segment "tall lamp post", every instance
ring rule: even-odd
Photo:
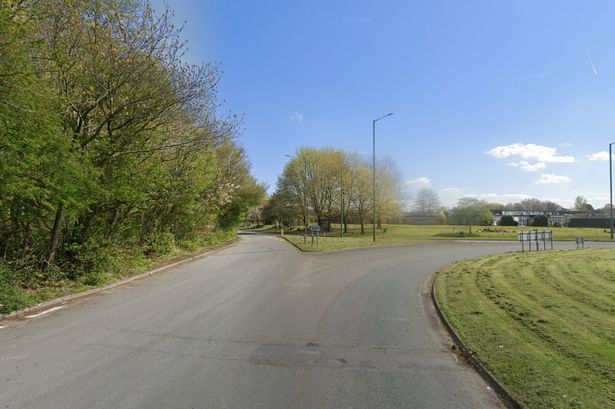
[[[376,130],[376,122],[393,115],[393,113],[388,114],[374,120],[373,121],[373,158],[372,169],[373,173],[372,182],[373,180],[372,211],[372,232],[373,242],[377,241],[376,240],[376,192],[376,159],[375,152]]]
[[[614,233],[613,210],[613,184],[612,161],[612,147],[615,143],[615,142],[609,143],[609,168],[610,190],[610,210],[609,208],[610,214],[610,238],[612,241],[614,237]]]
[[[307,185],[307,160],[305,156],[303,158],[304,167],[303,178],[303,200],[304,222],[304,243],[307,243],[307,232],[308,228],[307,211],[306,192],[307,188],[306,183]],[[291,158],[294,156],[289,155],[285,155],[286,157]]]

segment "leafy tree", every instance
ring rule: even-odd
[[[504,208],[504,210],[523,211],[538,211],[550,213],[556,212],[560,211],[562,207],[558,204],[550,201],[542,201],[538,199],[526,199],[518,203],[507,204]]]
[[[472,225],[478,225],[487,221],[487,212],[490,212],[485,201],[470,197],[466,197],[459,199],[457,206],[451,210],[451,220],[453,224],[468,226],[470,235],[472,233]]]
[[[65,0],[43,0],[35,2],[0,0],[0,195],[0,261],[30,268],[64,269],[70,278],[109,266],[119,253],[148,255],[182,243],[201,243],[223,232],[234,231],[251,207],[262,203],[266,188],[253,179],[244,150],[234,142],[239,123],[234,116],[217,116],[216,90],[220,74],[215,64],[191,65],[181,60],[186,50],[180,31],[172,24],[172,11],[168,8],[157,14],[147,2],[136,0],[91,0],[80,2]]]
[[[575,204],[574,206],[576,210],[580,211],[584,211],[593,210],[593,206],[587,203],[587,199],[583,196],[577,196],[575,199]]]
[[[533,217],[530,222],[530,226],[537,227],[548,227],[549,223],[548,222],[548,217],[543,215],[540,215]]]
[[[444,211],[443,210],[439,210],[436,215],[436,224],[441,225],[446,225],[447,223],[447,217]]]
[[[277,183],[275,200],[293,203],[282,206],[278,203],[270,208],[287,208],[291,207],[302,209],[304,201],[309,214],[313,214],[320,226],[325,219],[330,221],[340,215],[342,207],[344,208],[344,222],[354,216],[360,221],[362,233],[364,232],[364,225],[372,209],[372,172],[368,164],[357,155],[330,147],[325,147],[320,149],[303,147],[287,164]],[[393,165],[385,161],[379,165],[376,180],[376,210],[379,217],[393,217],[399,213],[399,198],[398,179]]]
[[[544,201],[543,204],[543,211],[550,213],[554,213],[559,211],[563,208],[558,204],[554,202],[548,201]]]
[[[490,210],[496,211],[500,211],[504,209],[504,205],[503,205],[499,203],[488,203],[487,206]]]
[[[518,226],[518,222],[514,220],[513,216],[507,215],[503,215],[505,216],[502,216],[498,224],[501,226]]]
[[[359,221],[361,234],[365,234],[365,223],[367,222],[368,216],[371,212],[372,204],[372,173],[367,163],[361,161],[356,168],[356,176],[357,180],[356,185],[354,204],[356,214]]]
[[[483,226],[492,226],[494,223],[494,217],[492,211],[487,207],[485,207],[482,211],[480,215],[480,224]]]

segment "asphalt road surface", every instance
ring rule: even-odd
[[[426,287],[431,273],[458,259],[518,249],[515,243],[448,242],[333,252],[324,254],[303,254],[278,238],[244,234],[242,243],[190,264],[110,290],[45,315],[20,322],[1,323],[0,336],[0,408],[88,409],[103,408],[189,409],[194,408],[355,408],[483,408],[502,407],[496,396],[472,369],[458,360],[450,350],[450,342],[435,315]]]

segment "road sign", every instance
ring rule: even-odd
[[[534,242],[536,247],[536,251],[540,250],[539,249],[539,241],[542,241],[544,250],[548,249],[547,248],[546,242],[549,241],[552,249],[553,249],[553,233],[551,230],[541,231],[534,230],[532,231],[522,231],[517,233],[518,241],[520,241],[522,246],[522,251],[525,251],[524,243],[527,242],[529,243],[528,250],[532,252],[532,242]]]
[[[320,226],[310,226],[310,230],[313,232],[320,232],[321,229]]]

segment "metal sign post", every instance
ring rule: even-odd
[[[528,241],[528,251],[532,252],[532,242],[536,243],[535,244],[535,250],[540,252],[540,241],[544,242],[543,243],[543,250],[547,251],[547,246],[546,242],[549,241],[550,243],[551,250],[553,250],[553,232],[550,230],[541,231],[535,230],[533,231],[525,231],[517,232],[517,240],[521,242],[522,248],[522,252],[525,252],[525,242]]]
[[[321,229],[320,226],[310,226],[311,235],[312,239],[312,247],[314,244],[314,233],[316,233],[316,246],[320,245],[319,244],[319,233]]]

